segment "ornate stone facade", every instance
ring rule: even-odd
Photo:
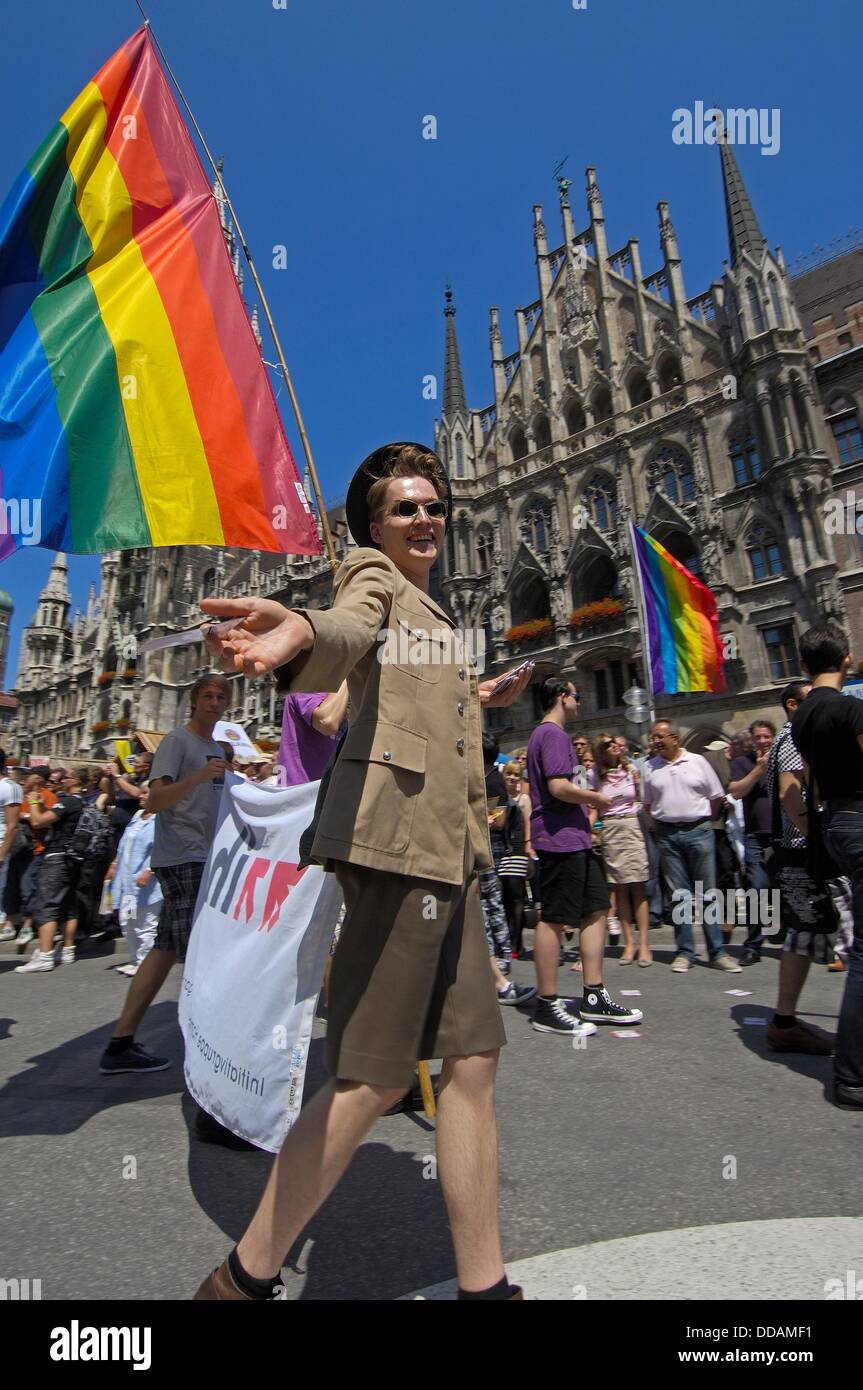
[[[562,242],[549,252],[541,207],[533,210],[539,298],[516,312],[518,350],[506,355],[497,308],[489,311],[493,402],[480,410],[467,408],[451,294],[447,292],[443,417],[436,425],[436,445],[451,473],[455,513],[439,582],[459,623],[485,632],[488,669],[494,674],[529,653],[540,676],[559,669],[577,679],[586,730],[623,725],[622,690],[643,672],[627,523],[635,519],[708,584],[716,596],[728,654],[728,694],[656,701],[681,722],[695,746],[760,714],[778,718],[777,692],[798,669],[795,644],[801,630],[823,613],[847,625],[853,643],[863,632],[863,552],[857,532],[834,534],[823,524],[828,502],[863,496],[863,253],[853,249],[793,279],[764,241],[730,148],[720,147],[730,238],[730,265],[706,292],[687,299],[676,235],[665,203],[658,203],[662,266],[644,276],[637,238],[609,254],[596,172],[588,169],[588,226],[576,233],[568,198],[561,204]],[[168,730],[185,718],[185,692],[206,664],[199,643],[135,659],[137,641],[196,625],[200,595],[257,593],[296,606],[327,607],[332,592],[327,561],[201,548],[109,553],[103,558],[100,592],[91,591],[86,612],[71,615],[65,560],[58,556],[23,645],[15,694],[20,703],[9,744],[15,751],[70,758],[109,753],[112,739],[137,729]],[[281,710],[271,682],[238,679],[230,713],[261,740],[277,740]],[[530,691],[513,710],[488,712],[509,748],[525,740],[538,713]],[[342,508],[329,515],[340,555],[348,544]],[[511,629],[540,620],[541,636],[519,643]]]

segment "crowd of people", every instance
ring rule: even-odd
[[[692,969],[700,929],[709,966],[725,976],[758,963],[768,934],[782,942],[776,1008],[766,1033],[777,1051],[835,1054],[833,1100],[844,1109],[863,1110],[863,702],[841,695],[851,667],[847,638],[830,625],[809,630],[799,644],[805,676],[780,693],[786,719],[779,731],[765,718],[695,754],[669,718],[654,721],[645,750],[611,729],[592,738],[576,731],[580,697],[573,681],[553,675],[540,684],[542,717],[526,745],[502,760],[496,738],[482,731],[482,711],[512,705],[532,679],[529,665],[481,682],[466,655],[442,663],[427,653],[417,661],[381,660],[383,627],[427,638],[426,624],[453,624],[429,593],[429,574],[443,539],[453,498],[440,460],[421,445],[394,443],[368,456],[351,482],[345,510],[356,545],[336,575],[332,609],[294,611],[265,599],[202,600],[203,611],[235,623],[209,632],[205,643],[222,670],[254,677],[271,670],[286,697],[280,764],[253,771],[260,780],[321,780],[307,857],[336,873],[346,908],[328,982],[326,1059],[331,1078],[305,1106],[282,1146],[256,1213],[239,1243],[200,1287],[196,1299],[261,1300],[273,1297],[282,1258],[334,1186],[373,1123],[409,1092],[419,1058],[441,1058],[437,1122],[438,1170],[453,1236],[460,1300],[521,1299],[504,1272],[498,1224],[494,1078],[505,1037],[500,1006],[530,1007],[532,1028],[579,1042],[605,1026],[642,1024],[642,1012],[616,1001],[603,978],[607,965],[656,965],[650,930],[670,923],[676,941],[669,969],[680,976]],[[4,938],[36,931],[40,940],[20,973],[43,973],[74,960],[76,934],[92,931],[105,907],[104,882],[129,945],[129,992],[99,1066],[103,1074],[159,1071],[170,1065],[135,1042],[141,1021],[175,961],[184,961],[231,750],[212,737],[231,690],[225,676],[211,671],[194,682],[187,723],[165,736],[152,759],[90,770],[11,769],[1,780]],[[836,1040],[803,1026],[795,1011],[812,963],[847,974]],[[510,963],[528,952],[530,931],[536,984],[516,983]],[[563,961],[580,980],[574,999],[557,988]],[[739,960],[728,948],[738,924],[744,934]],[[617,954],[607,952],[609,928],[619,936]]]

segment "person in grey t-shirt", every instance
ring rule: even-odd
[[[208,673],[196,680],[190,691],[190,717],[186,724],[168,734],[156,752],[149,781],[149,809],[157,814],[151,863],[164,894],[154,945],[131,982],[124,1008],[99,1066],[102,1073],[159,1071],[171,1065],[168,1059],[152,1056],[134,1042],[135,1032],[175,961],[185,960],[198,890],[215,830],[218,808],[226,769],[225,746],[213,741],[213,728],[225,713],[231,685],[222,673]]]

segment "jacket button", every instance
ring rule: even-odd
[[[461,754],[464,752],[465,744],[465,739],[459,739],[456,744],[457,751]]]
[[[459,702],[457,706],[458,712],[460,716],[464,716],[464,709],[465,707],[463,702]]]
[[[383,761],[391,761],[391,753],[389,750],[385,750],[382,754]]]
[[[458,676],[461,680],[465,680],[465,668],[458,668]]]

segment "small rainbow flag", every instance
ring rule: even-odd
[[[120,548],[207,544],[303,554],[320,554],[318,536],[231,264],[215,200],[145,25],[114,54],[74,101],[16,181],[0,213],[0,493],[10,519],[10,499],[39,506],[42,534],[28,543],[76,553]],[[22,542],[14,534],[0,536],[0,557]]]
[[[632,543],[643,603],[650,685],[653,694],[725,690],[726,685],[723,673],[723,646],[718,629],[717,606],[712,593],[658,542],[639,527],[632,525]]]

